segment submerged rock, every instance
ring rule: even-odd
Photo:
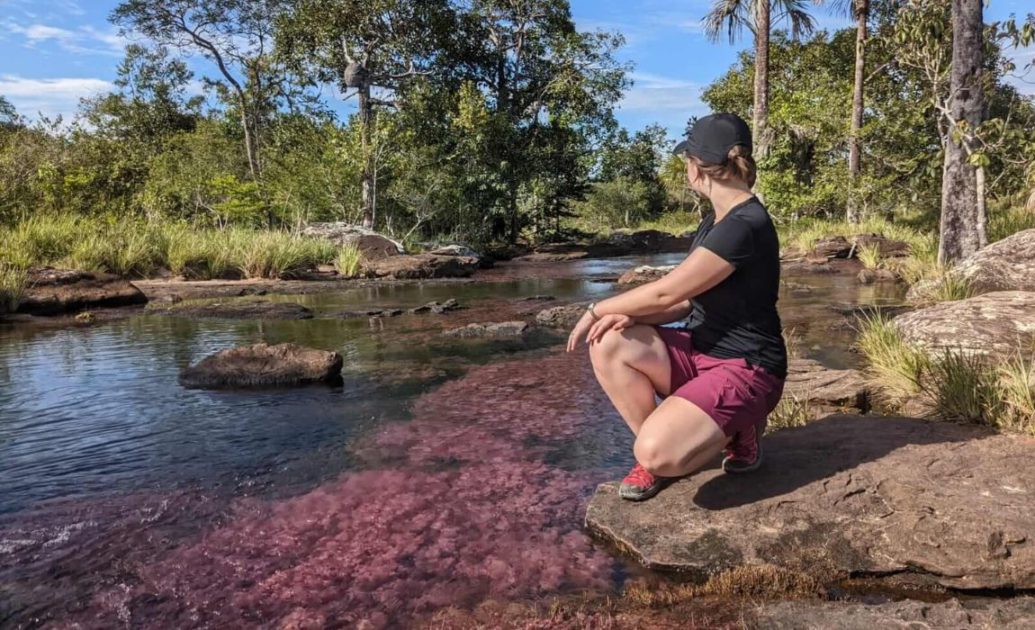
[[[233,299],[226,301],[218,301],[199,304],[186,302],[175,303],[150,309],[156,313],[188,318],[229,319],[293,320],[310,319],[314,316],[309,308],[293,302],[277,302],[255,299]]]
[[[538,312],[536,316],[536,323],[542,326],[554,328],[571,328],[582,316],[586,309],[588,302],[577,303],[545,309]]]
[[[367,309],[369,310],[353,311],[345,311],[339,315],[344,319],[369,318],[395,317],[400,315],[404,312],[400,309]]]
[[[795,601],[764,604],[755,609],[753,622],[747,627],[777,630],[795,630],[807,628],[836,628],[840,630],[872,630],[882,628],[930,628],[1028,630],[1035,628],[1035,597],[1020,597],[1015,599],[991,599],[962,602],[957,599],[940,602],[929,602],[910,600],[873,604],[838,602]]]
[[[865,413],[869,411],[869,391],[865,376],[860,371],[849,369],[840,370],[826,367],[814,360],[802,359],[793,359],[789,361],[788,374],[785,384],[784,397],[790,396],[798,400],[807,401],[811,417],[816,418],[835,412],[851,411]]]
[[[650,568],[678,571],[698,580],[741,565],[770,564],[830,582],[851,576],[880,578],[908,572],[929,583],[957,589],[1035,589],[1035,500],[1035,456],[1030,438],[995,434],[977,427],[910,419],[836,415],[801,427],[777,432],[765,438],[765,463],[754,475],[728,475],[713,467],[676,482],[646,503],[632,503],[618,498],[616,482],[601,484],[587,508],[586,526],[599,537],[611,542]]]
[[[879,268],[877,269],[863,269],[858,273],[857,278],[861,284],[872,284],[878,282],[896,282],[901,279],[896,273],[888,269]]]
[[[906,341],[935,352],[960,350],[966,353],[1006,357],[1016,353],[1018,348],[1029,348],[1035,341],[1035,292],[1015,291],[1000,291],[986,294],[964,300],[940,303],[898,316],[891,321]]]
[[[264,343],[223,350],[181,371],[179,379],[183,387],[210,389],[298,385],[323,382],[333,382],[340,379],[343,359],[339,353],[309,348],[288,343],[271,346]]]
[[[953,273],[969,281],[972,289],[978,293],[1012,290],[1035,291],[1035,228],[1022,231],[986,247],[959,262]]]
[[[479,267],[479,260],[474,258],[458,256],[442,256],[431,254],[421,254],[419,255],[400,255],[376,260],[364,265],[364,271],[367,276],[377,278],[404,279],[421,279],[467,277],[473,274]]]
[[[506,321],[508,322],[490,323],[473,323],[466,326],[445,331],[443,335],[448,337],[465,338],[504,337],[519,337],[525,333],[529,327],[529,323],[522,321]]]
[[[636,285],[651,282],[660,279],[670,272],[675,269],[676,265],[654,267],[656,266],[642,265],[626,272],[619,277],[617,283],[620,285]]]
[[[139,289],[129,282],[111,274],[48,268],[35,268],[28,272],[25,293],[16,312],[35,315],[55,315],[89,309],[146,304],[148,299]]]
[[[440,314],[464,308],[454,299],[449,299],[444,302],[435,301],[410,309],[408,313],[415,314],[427,313]]]

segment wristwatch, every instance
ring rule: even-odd
[[[595,321],[599,321],[600,317],[596,314],[594,309],[596,305],[596,302],[591,302],[587,307],[587,311]]]

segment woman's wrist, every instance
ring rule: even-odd
[[[592,301],[587,307],[586,311],[594,321],[598,321],[602,318],[595,312],[596,303]]]

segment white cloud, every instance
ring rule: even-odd
[[[10,19],[2,24],[2,28],[11,34],[19,35],[24,38],[26,47],[36,49],[52,42],[65,51],[80,54],[96,54],[120,57],[127,42],[115,29],[101,30],[91,26],[82,26],[75,31],[46,24],[38,23],[24,25]]]
[[[73,116],[81,98],[92,96],[112,89],[112,84],[105,80],[94,78],[54,78],[46,79],[28,78],[15,75],[0,75],[0,94],[6,97],[18,110],[23,115],[33,119],[41,114],[48,117],[62,116],[67,120]]]
[[[688,111],[700,102],[701,86],[688,80],[647,73],[630,73],[633,84],[619,103],[619,108],[625,111]]]

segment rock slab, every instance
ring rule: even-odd
[[[404,250],[401,244],[385,236],[363,227],[340,222],[311,223],[300,231],[302,235],[328,240],[340,247],[351,245],[357,247],[365,260],[372,261],[402,254]]]
[[[582,316],[586,309],[588,302],[578,303],[550,308],[539,311],[536,316],[536,323],[544,327],[557,328],[572,328]]]
[[[1035,341],[1035,292],[1019,291],[1001,291],[989,293],[964,300],[940,303],[894,317],[892,322],[907,342],[935,352],[953,351],[1004,358],[1014,355],[1018,348],[1029,348]]]
[[[267,300],[245,299],[233,299],[197,304],[186,302],[179,302],[161,307],[155,307],[150,310],[156,313],[187,318],[218,319],[296,320],[309,319],[313,318],[313,313],[309,308],[293,302],[275,302]]]
[[[761,605],[755,612],[753,620],[748,624],[748,628],[765,628],[771,630],[790,630],[835,628],[839,630],[871,630],[883,628],[924,629],[935,628],[1005,630],[1035,630],[1035,597],[1021,597],[1016,599],[971,601],[965,605],[957,599],[933,603],[918,601],[902,601],[877,604],[796,601]]]
[[[522,321],[508,321],[495,323],[473,323],[466,326],[445,331],[443,335],[456,338],[493,338],[520,337],[529,329],[529,323]]]
[[[478,259],[460,256],[442,256],[431,254],[422,254],[418,255],[403,255],[393,256],[370,262],[364,265],[364,273],[367,277],[397,279],[423,279],[469,277],[478,269],[480,264]]]
[[[788,364],[788,374],[785,382],[784,397],[790,396],[800,400],[808,400],[812,417],[818,417],[841,411],[857,411],[863,413],[869,412],[869,389],[865,376],[858,370],[846,369],[842,370],[825,367],[817,361],[806,359],[791,359]]]
[[[647,265],[643,265],[630,270],[622,274],[616,282],[620,285],[637,285],[655,281],[663,277],[675,268],[676,265],[655,267]]]
[[[940,586],[961,589],[1035,589],[1035,439],[995,434],[980,428],[910,419],[844,415],[829,417],[799,428],[778,431],[765,439],[766,461],[754,475],[726,475],[715,467],[676,482],[650,501],[632,504],[617,497],[617,482],[601,484],[587,508],[586,525],[595,535],[616,545],[650,568],[677,571],[699,580],[740,565],[769,564],[829,581],[850,577],[883,577],[906,571]]]
[[[1028,291],[1035,291],[1035,229],[1028,229],[1017,233],[984,248],[959,262],[953,272],[968,280],[973,290],[979,293],[1013,290]]]
[[[147,304],[147,297],[130,282],[110,274],[48,268],[35,268],[28,271],[26,290],[16,312],[37,315],[55,315],[89,309]]]
[[[259,344],[223,350],[181,371],[179,381],[183,387],[201,389],[216,389],[298,385],[333,382],[341,378],[343,359],[339,353],[309,348],[289,343],[275,345]]]

